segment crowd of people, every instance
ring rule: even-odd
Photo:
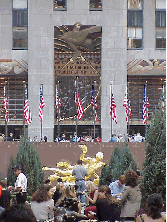
[[[157,193],[152,194],[147,198],[146,205],[146,209],[144,213],[137,215],[140,209],[141,199],[141,194],[139,184],[139,173],[129,169],[124,175],[120,175],[118,180],[107,182],[107,185],[100,185],[96,186],[91,180],[85,181],[85,178],[88,174],[87,170],[82,166],[82,161],[78,159],[77,166],[73,169],[72,174],[75,178],[75,184],[71,184],[64,182],[59,178],[55,187],[52,186],[49,179],[45,181],[43,185],[32,195],[30,203],[26,202],[27,194],[27,178],[21,171],[21,166],[15,165],[13,169],[16,176],[16,180],[15,187],[10,186],[6,188],[4,181],[0,181],[0,221],[5,222],[20,222],[55,221],[59,222],[86,221],[106,221],[110,222],[121,221],[152,222],[165,222],[165,216],[162,212],[163,206],[163,200],[161,195]],[[12,204],[11,197],[11,193],[16,195],[17,204]]]
[[[80,136],[82,135],[76,136],[74,132],[74,135],[71,135],[68,137],[67,138],[65,134],[63,134],[59,137],[57,137],[55,138],[55,142],[102,142],[101,138],[98,136],[94,139],[92,136],[88,135]],[[124,142],[128,140],[128,142],[143,142],[145,141],[145,137],[141,136],[141,134],[139,133],[131,135],[127,135],[127,137],[126,138],[121,135],[121,134],[117,136],[114,134],[112,134],[112,136],[109,142]],[[13,133],[10,133],[8,138],[6,139],[5,135],[3,134],[0,135],[0,141],[14,141]],[[34,136],[32,140],[29,136],[28,141],[33,142],[39,142],[42,140],[38,140],[37,136]],[[43,142],[47,142],[47,137],[45,136],[43,136]]]

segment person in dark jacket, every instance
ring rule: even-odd
[[[55,205],[59,198],[60,199],[62,197],[64,189],[64,184],[61,182],[59,182],[56,186],[56,191],[54,193],[53,197],[54,201],[54,205]]]
[[[98,221],[106,221],[115,222],[117,220],[119,221],[120,219],[121,207],[118,201],[111,195],[110,188],[106,185],[101,185],[103,186],[99,186],[98,191],[100,200],[99,198],[96,202],[96,209],[97,207],[96,216]]]
[[[0,199],[0,206],[5,209],[9,207],[9,205],[10,207],[12,203],[12,199],[9,191],[7,190],[6,190],[5,186],[5,182],[4,181],[0,181],[0,186],[1,184],[2,188]]]

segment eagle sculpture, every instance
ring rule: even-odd
[[[72,31],[69,31],[65,33],[62,34],[64,35],[58,35],[58,38],[64,40],[70,47],[74,52],[73,60],[74,60],[78,57],[82,57],[81,52],[77,47],[77,46],[82,45],[86,46],[91,45],[92,41],[89,37],[89,39],[87,38],[88,34],[96,32],[101,32],[101,27],[99,26],[95,26],[83,29],[84,30],[80,30],[80,28],[82,24],[78,22],[74,24],[74,27]]]

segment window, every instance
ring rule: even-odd
[[[28,31],[27,27],[13,27],[13,49],[27,49],[28,47],[27,48],[28,44]]]
[[[166,0],[156,0],[156,4],[155,19],[156,35],[156,49],[165,49],[166,47]]]
[[[28,11],[26,10],[13,10],[13,26],[19,26],[17,27],[24,26],[28,26]]]
[[[27,9],[28,8],[28,4],[27,0],[13,0],[13,9]]]
[[[142,49],[143,30],[143,15],[142,4],[142,0],[128,0],[128,4],[127,19],[127,34],[127,48],[130,49]]]
[[[161,9],[166,10],[166,0],[156,0],[156,9]]]
[[[27,0],[13,0],[13,7],[12,18],[12,22],[13,28],[12,26],[13,32],[13,49],[28,49],[28,4]]]
[[[66,0],[54,0],[54,4],[53,9],[56,10],[67,10],[66,4]]]
[[[102,0],[90,0],[90,10],[93,11],[102,11]]]

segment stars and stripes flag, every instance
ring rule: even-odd
[[[77,82],[75,79],[75,87],[74,98],[75,104],[77,107],[77,118],[81,120],[83,117],[84,109],[82,105],[82,104],[80,97],[78,92],[77,94]]]
[[[60,123],[61,118],[60,114],[61,102],[61,98],[59,96],[58,85],[56,85],[56,108],[57,118]]]
[[[94,118],[95,120],[95,124],[97,121],[97,104],[96,97],[94,97],[94,85],[92,85],[92,93],[91,100],[91,104],[93,108]]]
[[[126,121],[128,124],[128,118],[129,116],[129,120],[132,116],[131,109],[130,100],[128,103],[128,99],[127,96],[128,98],[127,90],[128,89],[126,89],[124,101],[123,105],[126,109],[125,113],[126,117]],[[129,107],[128,105],[129,102]]]
[[[144,88],[143,101],[143,105],[142,120],[143,124],[146,124],[146,120],[148,119],[148,115],[149,101],[147,96],[147,100],[146,97],[146,87],[144,84]]]
[[[112,116],[112,120],[117,124],[116,108],[116,105],[113,93],[112,90],[113,92],[112,88],[112,84],[111,86],[111,90],[109,91],[111,91],[110,100],[111,104],[110,105],[110,116]]]
[[[40,91],[40,96],[39,109],[39,117],[41,121],[42,124],[43,121],[43,109],[45,106],[45,104],[43,96],[43,88],[41,84]]]
[[[4,102],[5,116],[5,121],[8,122],[9,122],[9,117],[7,108],[8,104],[8,100],[7,99],[5,85],[4,87]]]
[[[78,107],[77,109],[78,111],[78,119],[80,119],[80,121],[83,117],[84,109],[82,105],[82,103],[78,92],[78,105],[77,103]]]
[[[97,121],[97,103],[96,98],[95,96],[95,101],[94,105],[95,111],[95,124]]]
[[[25,90],[25,95],[24,110],[24,117],[27,124],[29,124],[33,121],[32,120],[31,114],[28,101],[28,97],[27,88]]]

